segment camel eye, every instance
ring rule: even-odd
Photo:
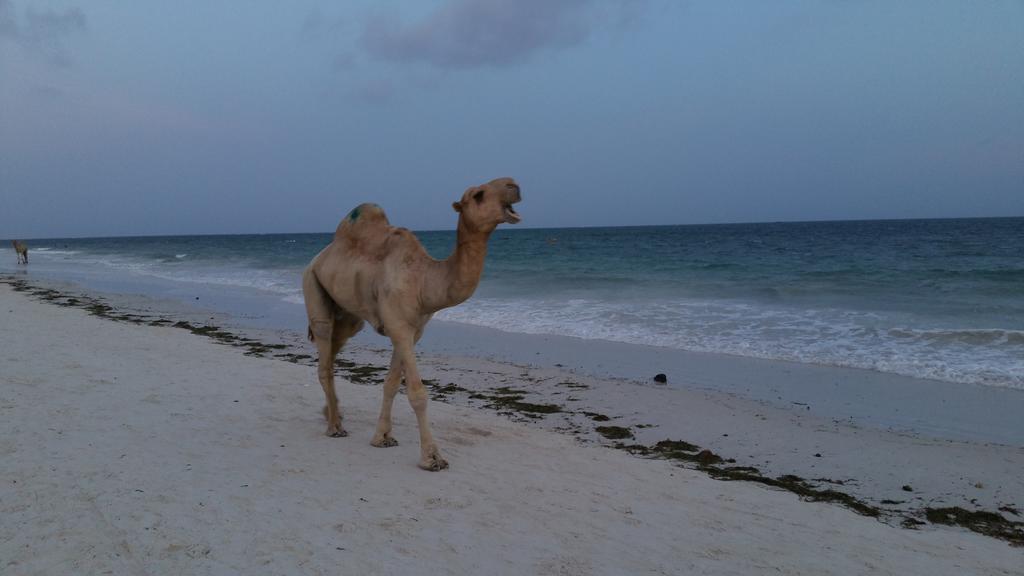
[[[478,203],[482,202],[483,200],[484,193],[485,191],[481,189],[481,190],[477,191],[473,196],[474,200]]]

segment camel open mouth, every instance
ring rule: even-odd
[[[503,204],[505,222],[512,224],[520,223],[521,219],[520,215],[516,212],[510,203]]]

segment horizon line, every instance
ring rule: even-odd
[[[595,229],[680,227],[751,225],[845,223],[866,222],[893,222],[926,221],[1024,219],[1023,214],[1010,216],[925,217],[883,218],[851,218],[790,220],[730,221],[666,224],[589,225],[577,226],[519,226],[501,228],[505,231],[526,230]],[[130,238],[163,238],[197,236],[255,236],[278,235],[333,234],[333,231],[289,231],[287,232],[233,232],[229,233],[217,232],[149,234],[127,234],[80,236],[46,236],[7,238],[2,241],[8,243],[13,240],[35,241],[40,240]],[[411,230],[415,233],[424,232],[453,232],[451,228]]]

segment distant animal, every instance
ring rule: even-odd
[[[18,264],[28,264],[28,250],[27,246],[23,243],[17,240],[12,240],[12,244],[16,253],[17,259]]]
[[[391,411],[394,399],[404,374],[409,402],[417,418],[420,437],[420,468],[436,471],[448,468],[433,439],[426,414],[428,395],[417,368],[414,349],[433,313],[467,300],[477,288],[483,268],[489,237],[500,223],[518,223],[521,217],[511,206],[521,200],[520,187],[510,178],[499,178],[482,185],[470,187],[452,207],[458,214],[457,243],[453,253],[443,262],[432,258],[410,230],[391,226],[383,210],[375,204],[362,204],[353,209],[340,223],[330,244],[317,255],[303,273],[303,290],[308,319],[308,335],[318,349],[318,377],[326,397],[327,436],[345,437],[333,381],[334,358],[345,342],[369,322],[377,332],[391,339],[393,347],[389,371],[384,382],[382,406],[371,445],[378,447],[394,447],[399,443],[391,435]]]

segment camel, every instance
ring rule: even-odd
[[[12,244],[17,256],[17,260],[18,264],[28,264],[28,250],[26,245],[21,242],[17,240],[12,240]]]
[[[500,178],[468,189],[453,207],[458,214],[457,243],[453,253],[444,261],[433,259],[410,230],[391,226],[383,210],[375,204],[365,203],[354,208],[338,225],[332,242],[315,257],[303,272],[303,291],[309,321],[308,336],[316,345],[318,353],[318,378],[326,397],[327,436],[333,437],[348,436],[342,425],[333,378],[334,358],[347,340],[361,330],[365,322],[391,340],[393,348],[389,370],[383,385],[383,400],[371,446],[390,447],[399,444],[391,435],[391,408],[404,373],[408,399],[418,421],[421,457],[418,466],[431,472],[448,468],[433,439],[426,414],[428,395],[417,368],[414,347],[434,313],[465,301],[473,294],[480,280],[490,235],[500,223],[518,223],[521,217],[511,206],[521,200],[520,187],[510,178]]]

